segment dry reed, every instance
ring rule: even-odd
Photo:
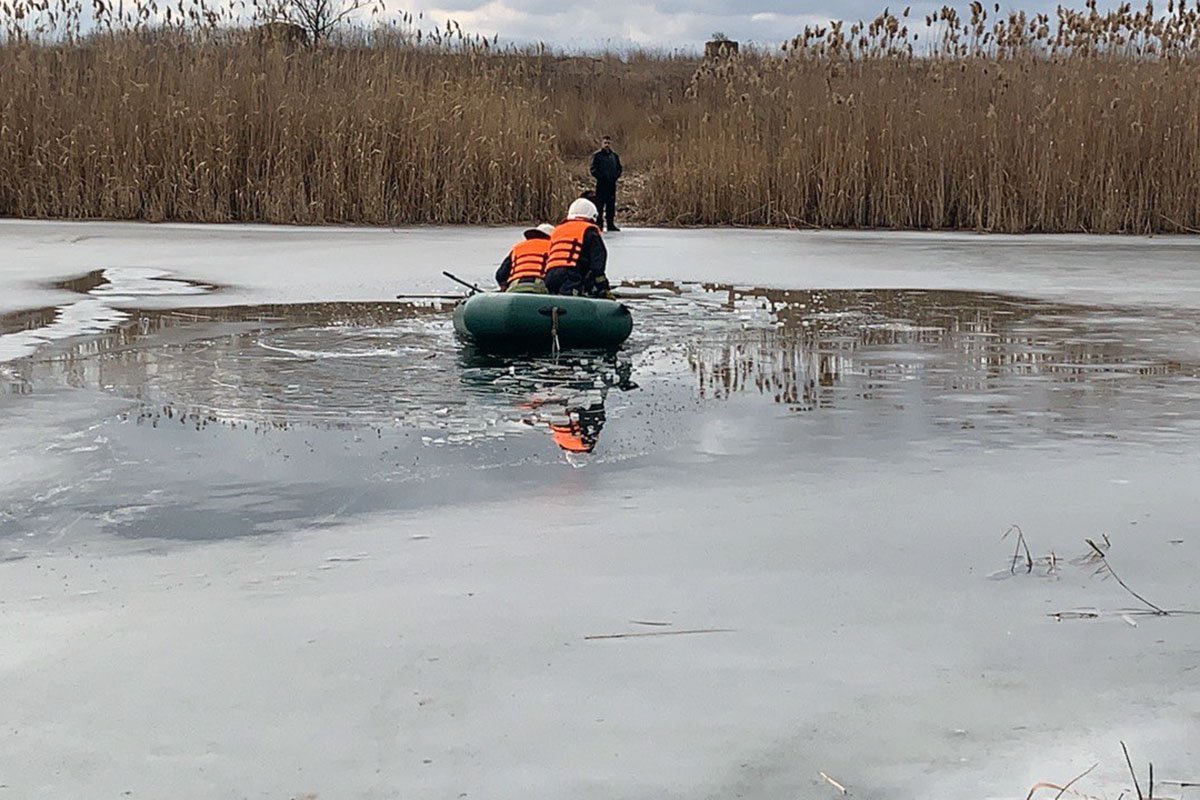
[[[904,18],[885,14],[868,25],[807,31],[787,48],[784,58],[733,59],[701,66],[689,92],[696,109],[668,147],[669,159],[651,176],[649,206],[671,203],[684,223],[806,224],[824,227],[961,228],[1010,232],[1144,232],[1200,228],[1200,11],[1178,8],[1167,18],[1122,8],[1107,15],[1059,10],[1056,24],[1046,16],[1011,15],[989,26],[985,9],[973,2],[972,18],[960,21],[951,8],[919,28],[939,35],[922,47]]]
[[[445,44],[415,44],[406,38],[348,40],[314,50],[265,45],[247,33],[194,24],[150,29],[114,29],[54,42],[9,37],[0,51],[0,214],[12,216],[303,223],[481,223],[545,218],[564,201],[567,183],[536,94],[523,86],[502,81],[482,66],[484,52]]]
[[[0,11],[0,215],[318,223],[493,223],[553,218],[585,176],[585,157],[599,133],[614,134],[640,194],[633,198],[642,221],[652,223],[991,230],[1010,232],[1200,231],[1200,6],[1170,5],[1167,12],[1060,8],[1056,14],[992,18],[977,1],[963,15],[950,7],[922,21],[886,13],[871,22],[809,29],[778,53],[755,51],[714,59],[650,53],[567,56],[543,48],[501,48],[451,27],[423,34],[409,24],[342,36],[319,48],[272,46],[233,26],[243,17],[184,0],[169,15],[155,5],[126,4],[92,22],[72,0],[17,0]]]

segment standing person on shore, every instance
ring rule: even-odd
[[[611,137],[604,135],[601,141],[601,148],[593,154],[590,166],[590,173],[596,182],[595,194],[600,213],[597,218],[597,223],[602,231],[606,223],[609,231],[620,231],[614,221],[617,182],[622,174],[622,166],[619,156],[611,147]]]
[[[596,223],[597,206],[585,198],[579,198],[570,204],[566,220],[555,227],[551,235],[546,265],[545,284],[550,294],[611,298],[610,286],[606,274],[607,252],[600,230]]]

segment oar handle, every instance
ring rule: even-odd
[[[473,284],[461,279],[447,271],[443,271],[442,274],[449,279],[473,290],[473,292],[479,293],[483,293],[484,290]]]

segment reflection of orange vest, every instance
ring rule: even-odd
[[[571,219],[559,224],[551,235],[546,267],[546,272],[560,268],[573,268],[577,265],[583,246],[584,236],[588,229],[600,230],[595,224],[587,220]]]
[[[546,257],[550,243],[549,239],[541,238],[535,238],[522,241],[515,245],[510,253],[511,265],[508,282],[509,285],[525,279],[540,279],[544,277],[546,262]]]
[[[552,435],[555,442],[560,448],[566,451],[576,453],[590,453],[595,447],[595,441],[588,442],[584,439],[582,426],[578,422],[572,421],[567,424],[551,424]]]

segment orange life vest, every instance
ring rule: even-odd
[[[600,230],[595,224],[589,221],[580,219],[571,219],[557,225],[551,235],[546,266],[546,273],[554,269],[575,267],[582,252],[584,237],[588,229]]]
[[[573,420],[565,424],[551,423],[552,436],[556,444],[564,451],[575,453],[591,453],[596,445],[595,437],[586,437],[581,424]]]
[[[544,277],[546,266],[546,259],[550,244],[550,240],[545,238],[535,238],[522,241],[515,245],[510,253],[511,265],[508,281],[509,286],[519,281],[532,279],[539,280]]]

